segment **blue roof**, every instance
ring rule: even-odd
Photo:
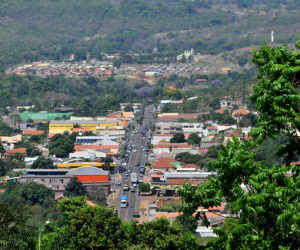
[[[125,195],[123,195],[119,198],[122,200],[127,200],[127,196]]]

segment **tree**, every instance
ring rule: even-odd
[[[56,134],[51,140],[49,144],[49,153],[50,155],[54,155],[58,157],[68,157],[69,155],[69,153],[73,152],[74,148],[74,142],[71,137],[72,136],[66,135]]]
[[[150,192],[151,188],[150,189],[150,184],[148,183],[140,183],[138,186],[139,191],[142,192]]]
[[[175,223],[177,223],[181,226],[183,231],[186,232],[190,232],[195,233],[196,230],[198,226],[198,222],[196,220],[192,215],[182,214],[177,217],[176,218]]]
[[[0,248],[4,250],[18,249],[23,250],[31,249],[35,249],[35,243],[34,234],[31,228],[26,225],[26,221],[27,219],[25,215],[25,211],[23,206],[17,206],[10,204],[0,204]]]
[[[170,140],[171,143],[181,143],[186,142],[185,137],[184,139],[184,134],[180,133],[175,133],[171,139]]]
[[[54,199],[54,192],[49,188],[43,185],[35,183],[36,182],[33,182],[23,185],[20,186],[20,195],[22,199],[32,205],[37,205],[35,204],[44,205],[47,201],[49,199]]]
[[[129,238],[130,244],[143,249],[147,248],[155,250],[185,249],[194,250],[199,249],[197,238],[195,235],[189,232],[185,233],[183,232],[181,227],[177,226],[176,224],[171,225],[167,219],[163,218],[162,219],[158,219],[152,222],[147,222],[138,225],[135,221],[131,225]]]
[[[110,168],[110,164],[113,163],[113,159],[110,157],[106,157],[103,159],[104,165],[103,169],[105,170],[109,170]]]
[[[64,196],[68,197],[83,196],[87,194],[86,188],[83,185],[78,179],[77,177],[72,177],[67,185],[66,185],[64,193]]]
[[[108,209],[100,206],[93,207],[89,206],[85,203],[84,197],[78,197],[74,198],[69,198],[59,201],[59,207],[61,210],[65,219],[65,226],[61,228],[56,227],[52,233],[43,235],[43,244],[45,243],[48,247],[48,249],[103,249],[127,249],[128,245],[128,240],[125,229],[122,224],[122,222],[116,213],[112,209]],[[59,243],[61,246],[54,246]]]
[[[299,197],[300,184],[299,179],[300,169],[299,165],[289,165],[294,157],[299,155],[299,146],[300,140],[296,132],[300,130],[299,111],[300,96],[299,91],[300,73],[300,54],[294,50],[288,51],[286,46],[271,48],[265,45],[260,50],[255,52],[253,60],[259,68],[258,82],[254,86],[251,100],[256,104],[256,108],[260,113],[258,120],[258,127],[252,131],[253,141],[245,141],[241,142],[236,138],[218,151],[218,159],[210,164],[217,170],[218,175],[195,189],[189,185],[179,191],[185,202],[183,210],[190,215],[200,206],[207,208],[221,204],[223,199],[230,205],[233,217],[226,221],[224,226],[215,231],[219,237],[209,242],[208,249],[299,249],[300,220],[296,218],[300,214]],[[266,165],[256,159],[255,149],[268,138],[277,138],[284,133],[288,141],[279,148],[277,153],[286,158],[286,165]],[[204,212],[197,214],[197,218],[201,218],[207,226],[209,223]],[[246,190],[241,187],[242,183]]]
[[[124,109],[125,112],[133,112],[134,110],[132,106],[126,106]]]
[[[6,151],[0,139],[0,156],[4,154]]]
[[[56,168],[53,163],[53,162],[50,158],[46,158],[43,156],[40,157],[36,160],[35,160],[31,166],[32,169],[52,169]]]
[[[199,145],[201,141],[201,139],[198,135],[197,133],[192,133],[188,138],[187,142],[188,144]]]
[[[203,156],[199,155],[195,155],[188,152],[183,152],[178,154],[177,154],[175,158],[177,160],[183,162],[187,164],[197,164],[198,166],[199,160],[200,162],[203,158]]]

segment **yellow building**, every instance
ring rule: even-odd
[[[104,120],[92,121],[82,121],[60,120],[56,120],[50,121],[49,126],[49,134],[61,134],[65,132],[67,132],[71,133],[73,129],[73,128],[78,127],[92,131],[99,130],[108,130],[115,129],[119,126],[120,126],[122,122],[117,120],[118,119],[102,119]]]
[[[66,169],[84,167],[95,167],[102,168],[104,165],[104,163],[96,162],[73,162],[73,161],[71,162],[58,164],[57,166],[59,169],[64,168],[62,169],[68,168]],[[109,164],[110,168],[114,168],[115,166],[115,162],[113,162]]]

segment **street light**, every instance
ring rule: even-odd
[[[45,225],[46,225],[50,223],[50,220],[47,220],[44,225],[40,228],[39,233],[39,250],[41,250],[41,236],[42,232],[44,229]]]

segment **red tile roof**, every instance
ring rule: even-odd
[[[95,207],[98,205],[93,202],[88,200],[85,200],[85,203],[90,206]]]
[[[170,163],[173,162],[177,162],[177,161],[171,158],[163,157],[158,159],[153,162],[152,167],[156,169],[158,168],[165,169],[176,169],[176,167]]]
[[[291,165],[300,165],[300,161],[295,161],[297,162],[291,162]]]
[[[86,132],[92,130],[89,128],[73,128],[72,131],[72,132],[76,133],[74,132]]]
[[[231,132],[225,135],[225,137],[241,137],[241,133],[240,133],[236,131],[231,131]]]
[[[12,149],[6,152],[5,154],[6,156],[13,155],[17,153],[19,153],[23,155],[27,155],[27,149],[25,148],[14,148],[16,149]]]
[[[23,130],[23,135],[43,135],[44,133],[44,131],[42,130]]]
[[[195,164],[181,164],[181,167],[184,168],[197,168],[199,167]]]
[[[208,126],[207,129],[210,130],[216,130],[218,128],[214,126]]]
[[[109,177],[107,176],[83,176],[79,175],[81,176],[75,176],[79,179],[78,180],[84,183],[105,183],[109,181]]]
[[[169,213],[161,212],[156,212],[155,214],[155,218],[164,218],[162,217],[169,218],[175,218],[179,216],[181,214],[178,212]]]
[[[56,135],[57,134],[51,133],[49,133],[47,137],[49,138],[47,139],[50,139]]]
[[[237,109],[239,110],[235,110],[233,113],[234,116],[243,116],[249,114],[249,111],[245,109]]]
[[[214,111],[217,113],[224,114],[224,110],[223,109],[219,109]]]

